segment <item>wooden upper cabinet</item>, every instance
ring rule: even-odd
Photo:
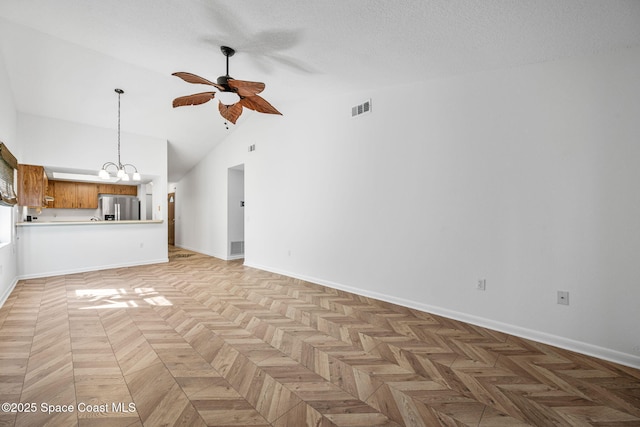
[[[88,183],[76,183],[76,208],[87,208],[98,209],[98,188],[96,184]]]
[[[54,199],[53,208],[76,208],[76,183],[72,182],[62,181],[56,181],[54,185]]]
[[[129,195],[137,196],[137,186],[133,185],[100,184],[92,183],[48,180],[43,166],[27,165],[19,165],[18,172],[18,202],[20,206],[77,209],[98,209],[98,194]],[[44,200],[46,196],[53,197],[53,202]]]
[[[20,206],[35,207],[39,208],[46,205],[45,198],[47,191],[48,181],[43,166],[19,164],[18,167],[18,203]]]
[[[113,184],[108,184],[104,183],[106,184],[97,184],[98,192],[100,194],[114,194],[114,189],[115,185]]]
[[[138,192],[138,190],[137,186],[129,185],[116,185],[116,187],[120,187],[118,189],[119,192],[116,194],[122,195],[126,195],[137,196]]]
[[[53,208],[60,208],[85,209],[98,209],[98,188],[96,184],[79,182],[55,181],[54,184],[54,197]]]
[[[98,194],[129,195],[137,196],[137,186],[133,185],[128,185],[106,184],[98,184]]]

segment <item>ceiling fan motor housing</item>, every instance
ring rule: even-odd
[[[223,86],[225,89],[225,91],[229,91],[233,90],[229,87],[228,82],[229,79],[234,79],[230,76],[226,75],[227,76],[219,76],[217,79],[217,84]]]

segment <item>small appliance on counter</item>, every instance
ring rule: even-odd
[[[140,220],[140,203],[138,198],[134,196],[121,196],[101,195],[99,199],[99,205],[101,212],[100,216],[106,221],[135,220]]]

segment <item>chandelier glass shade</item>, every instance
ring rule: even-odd
[[[115,91],[118,95],[118,104],[117,143],[117,162],[105,162],[98,174],[99,177],[105,180],[111,178],[110,169],[121,181],[128,181],[132,179],[134,181],[141,181],[141,176],[137,169],[134,165],[129,163],[125,164],[121,163],[121,142],[120,119],[120,96],[125,92],[121,89],[115,89]]]

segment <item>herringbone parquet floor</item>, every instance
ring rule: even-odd
[[[20,281],[0,312],[0,401],[11,403],[0,415],[0,425],[37,426],[173,426],[485,426],[640,426],[640,371],[459,322],[243,266],[240,261],[228,262],[171,247],[169,263]]]

